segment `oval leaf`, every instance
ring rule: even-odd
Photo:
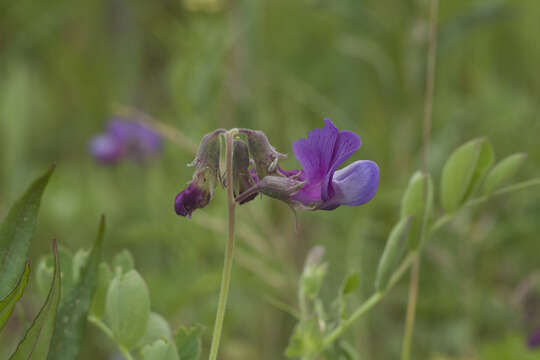
[[[47,172],[38,178],[29,186],[24,194],[11,208],[7,216],[0,226],[0,298],[4,298],[16,285],[20,275],[23,271],[28,256],[28,252],[35,229],[42,195],[54,170],[55,166],[52,166]]]
[[[441,184],[441,203],[446,212],[452,212],[456,210],[464,203],[474,190],[493,162],[494,156],[492,147],[486,139],[480,138],[468,142],[456,149],[447,161],[442,171]]]
[[[413,250],[417,248],[423,239],[427,223],[432,214],[434,198],[433,193],[433,183],[429,174],[425,174],[417,171],[411,178],[402,200],[401,209],[401,217],[413,216],[410,227],[410,235],[408,239],[409,248]]]
[[[22,274],[16,287],[10,294],[0,301],[0,332],[1,332],[8,320],[11,314],[16,303],[22,296],[27,284],[30,271],[29,263],[26,262],[24,273]]]
[[[150,311],[150,301],[148,289],[144,280],[136,270],[131,270],[126,273],[115,277],[110,284],[106,300],[106,319],[112,331],[117,342],[123,345],[128,349],[132,349],[140,340],[144,335],[147,327]]]
[[[161,339],[165,339],[170,342],[172,341],[172,333],[168,323],[162,316],[156,313],[151,312],[149,318],[147,328],[145,334],[139,343],[139,345],[144,345],[153,344],[157,340]]]
[[[53,241],[53,251],[55,263],[54,274],[48,296],[43,306],[22,340],[18,345],[15,351],[10,358],[10,360],[41,360],[46,359],[49,349],[54,329],[57,310],[60,302],[61,296],[60,266],[57,248],[56,241]]]
[[[102,215],[94,246],[90,254],[87,264],[83,269],[81,279],[67,295],[65,301],[63,301],[59,309],[51,347],[47,360],[58,360],[62,359],[66,360],[75,359],[78,357],[84,336],[89,311],[92,299],[97,286],[98,271],[98,267],[102,260],[102,251],[105,227],[105,219]]]
[[[378,266],[375,284],[376,290],[379,291],[385,290],[390,280],[391,276],[396,269],[403,255],[406,241],[412,217],[407,217],[401,219],[391,232],[388,239],[380,261]]]
[[[149,345],[144,346],[141,351],[143,359],[146,360],[179,360],[179,357],[176,348],[170,343],[163,340],[158,340],[153,343]]]
[[[486,179],[483,185],[483,194],[488,195],[492,193],[503,185],[516,173],[523,164],[527,158],[527,154],[523,153],[518,153],[509,156],[501,161],[486,175]]]
[[[195,325],[188,329],[184,327],[180,327],[176,336],[175,341],[178,353],[181,360],[200,360],[202,345],[201,336],[203,329],[200,325]]]

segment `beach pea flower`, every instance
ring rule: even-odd
[[[106,133],[98,135],[91,140],[90,147],[90,151],[92,155],[98,162],[111,165],[116,164],[126,159],[130,159],[139,162],[144,162],[161,151],[162,147],[162,141],[161,136],[151,129],[143,124],[126,118],[117,117],[110,120]]]
[[[304,186],[290,197],[291,201],[295,202],[312,209],[332,210],[341,205],[356,206],[364,204],[371,200],[377,191],[379,180],[379,168],[375,162],[368,160],[355,161],[342,169],[338,169],[361,145],[361,138],[352,131],[339,131],[329,119],[324,119],[325,123],[323,128],[315,129],[308,133],[308,137],[294,142],[292,147],[295,156],[302,166],[302,173],[294,175],[297,180],[307,182]]]
[[[294,154],[303,169],[285,170],[278,165],[274,174],[266,176],[259,180],[257,184],[239,196],[237,200],[241,203],[246,198],[257,192],[284,201],[296,209],[309,210],[333,210],[341,205],[356,206],[364,204],[371,200],[377,191],[379,180],[379,168],[375,162],[367,160],[356,161],[342,169],[338,169],[361,145],[360,137],[352,131],[339,131],[329,119],[325,119],[325,127],[308,132],[308,137],[294,142],[293,147]]]

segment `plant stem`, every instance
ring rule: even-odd
[[[116,342],[116,341],[113,334],[111,329],[102,321],[98,318],[94,316],[88,316],[88,321],[92,323],[97,327],[104,333],[114,342],[115,342],[118,348],[126,360],[135,360],[129,351],[129,350],[122,345]]]
[[[438,0],[431,0],[429,19],[430,23],[429,30],[429,38],[427,58],[426,81],[426,91],[424,105],[423,138],[423,171],[428,174],[430,140],[433,112],[433,104],[435,84],[437,49],[437,28],[438,6]],[[401,357],[402,360],[409,360],[410,358],[412,339],[415,319],[420,266],[420,256],[416,255],[413,261],[409,289],[409,298],[407,308],[405,329]],[[427,181],[424,188],[424,199],[426,203],[423,207],[427,208],[428,197],[427,196],[428,186]],[[420,243],[424,242],[425,233],[423,230]],[[428,219],[424,218],[422,226],[424,228]]]
[[[414,260],[412,265],[410,282],[409,291],[409,296],[406,317],[405,329],[403,342],[402,349],[401,360],[409,360],[411,351],[412,337],[414,331],[414,327],[416,308],[418,291],[419,273],[420,261],[420,257],[416,256]]]
[[[226,179],[228,211],[228,239],[226,247],[224,265],[218,307],[211,346],[209,360],[216,360],[218,352],[226,308],[233,261],[234,245],[235,219],[235,203],[233,191],[233,176],[232,169],[233,147],[233,129],[225,134],[226,142]]]
[[[411,252],[402,262],[393,274],[386,289],[377,292],[372,295],[357,308],[348,319],[342,321],[336,329],[335,329],[324,339],[323,344],[318,353],[320,353],[330,346],[334,342],[353,324],[362,316],[375,306],[404,275],[413,261],[417,258],[417,252]]]

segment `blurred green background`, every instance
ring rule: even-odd
[[[107,214],[106,259],[127,247],[135,256],[136,266],[149,284],[153,310],[164,315],[175,329],[182,324],[200,323],[206,326],[204,348],[208,349],[217,303],[225,239],[225,192],[217,190],[214,202],[188,220],[173,213],[173,197],[190,181],[192,153],[167,141],[162,157],[144,166],[128,163],[104,169],[88,155],[88,140],[103,130],[119,104],[143,111],[197,143],[204,134],[216,128],[246,127],[264,130],[279,151],[291,153],[291,143],[330,117],[338,127],[360,133],[364,145],[353,159],[374,159],[382,169],[379,193],[369,205],[326,212],[300,213],[297,233],[293,214],[284,204],[265,198],[240,207],[237,262],[234,271],[220,359],[281,359],[295,320],[265,300],[270,296],[296,306],[296,283],[306,252],[317,243],[326,247],[330,271],[322,293],[333,299],[343,277],[352,270],[361,271],[361,288],[352,299],[355,305],[372,292],[375,268],[389,231],[399,215],[399,200],[411,174],[420,167],[428,4],[426,0],[189,0],[133,1],[0,0],[0,218],[33,177],[55,161],[58,167],[44,198],[32,255],[33,263],[49,251],[52,237],[71,250],[92,246],[100,213]],[[537,189],[495,199],[457,219],[426,246],[422,266],[414,348],[416,359],[540,359],[540,354],[524,349],[527,332],[523,310],[514,300],[521,283],[540,266],[540,203]],[[430,168],[437,180],[444,162],[454,148],[473,137],[487,136],[494,145],[498,158],[520,151],[530,154],[520,179],[538,176],[540,120],[540,3],[536,0],[456,0],[440,2],[438,58]],[[393,359],[399,356],[409,281],[403,280],[388,297],[347,334],[364,359]],[[83,359],[108,359],[115,355],[114,345],[90,324]],[[17,314],[31,319],[44,299],[33,281]],[[11,325],[0,341],[0,358],[5,358],[25,329],[22,320]],[[299,166],[292,155],[283,164],[288,168]]]

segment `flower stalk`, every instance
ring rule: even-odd
[[[219,348],[220,341],[227,302],[229,288],[230,284],[235,242],[235,202],[233,188],[233,136],[236,130],[230,130],[225,133],[226,153],[225,162],[227,199],[228,209],[228,234],[222,279],[218,305],[211,346],[209,360],[216,360]]]

